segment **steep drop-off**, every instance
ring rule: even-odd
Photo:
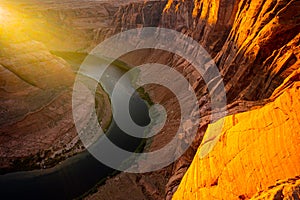
[[[173,29],[189,35],[199,42],[212,56],[222,75],[227,95],[228,104],[227,109],[229,114],[233,114],[247,111],[258,108],[271,101],[269,98],[277,87],[293,72],[299,68],[299,37],[300,30],[299,1],[274,0],[270,1],[220,0],[210,1],[201,0],[197,1],[169,1],[159,21],[158,26]],[[148,62],[157,62],[171,66],[183,74],[190,82],[199,97],[202,117],[198,134],[191,148],[177,161],[173,165],[158,172],[140,175],[133,175],[133,188],[137,188],[150,199],[165,198],[170,199],[176,190],[178,185],[189,166],[203,138],[210,120],[210,99],[206,85],[201,77],[185,59],[166,52],[156,51],[138,52],[124,59],[128,62],[137,65]],[[162,88],[155,86],[146,86],[145,88],[152,100],[165,106],[168,111],[177,111],[176,98]],[[176,129],[178,122],[178,113],[175,112],[160,134],[153,138],[148,147],[153,150],[167,143]],[[138,15],[138,11],[146,8],[143,4],[138,4],[141,8],[133,10],[131,5],[119,10],[116,16],[123,19],[129,19],[133,16]],[[130,20],[123,20],[119,30],[124,30],[135,27]],[[165,181],[169,181],[166,186],[166,196],[162,196],[162,191],[154,185]],[[125,176],[121,176],[107,183],[121,186]],[[106,185],[101,187],[97,197],[110,187]],[[196,173],[204,173],[205,169],[199,169]],[[113,193],[117,195],[120,191],[113,189]],[[197,51],[191,53],[197,56]],[[290,130],[281,130],[285,133]],[[299,129],[296,123],[295,129]],[[207,67],[209,72],[209,63]]]
[[[285,78],[295,70],[299,68],[299,47],[300,19],[297,13],[299,6],[299,1],[215,1],[217,4],[211,4],[206,1],[198,1],[194,3],[200,7],[197,10],[198,14],[194,16],[194,27],[189,28],[190,34],[200,42],[212,55],[216,55],[214,59],[220,70],[223,78],[227,95],[228,107],[228,112],[231,113],[241,112],[247,110],[244,106],[250,103],[249,101],[263,104],[263,100],[268,98],[272,93],[282,82]],[[209,99],[207,95],[207,90],[204,83],[200,77],[195,77],[191,80],[198,80],[194,84],[198,94],[202,94],[201,99],[205,102],[201,108],[209,107]],[[188,166],[191,157],[183,159],[183,163],[176,167],[175,172],[179,178],[169,182],[169,190],[174,191],[172,188],[180,178],[182,174],[182,167]],[[183,61],[179,61],[180,64],[175,64],[175,68],[179,68],[183,65],[187,69],[188,64]],[[179,13],[181,5],[184,9],[185,2],[181,4],[177,12],[170,10],[169,15],[173,12]],[[204,127],[200,132],[198,142],[201,142],[201,136],[205,131]],[[218,26],[224,24],[223,18],[227,19],[227,26]],[[220,35],[220,27],[225,33]],[[218,33],[220,37],[214,37],[214,33]],[[192,147],[195,151],[199,143]],[[241,101],[245,103],[237,108]],[[208,122],[200,126],[206,127]],[[208,112],[203,109],[203,115]],[[208,20],[211,18],[215,18],[215,20]],[[210,11],[207,12],[208,7]],[[228,31],[225,30],[229,27]]]

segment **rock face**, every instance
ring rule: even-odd
[[[175,4],[175,11],[170,8],[166,15],[171,15],[175,13],[176,18],[184,19],[174,25],[185,24],[181,21],[189,22],[193,17],[188,15],[181,14],[191,5],[195,5],[193,25],[182,31],[191,35],[203,45],[211,55],[215,55],[214,59],[221,72],[225,86],[228,104],[234,106],[238,105],[242,101],[246,105],[251,101],[259,104],[263,104],[262,100],[267,99],[278,86],[282,83],[285,78],[295,70],[299,68],[299,16],[295,15],[296,10],[299,6],[299,1],[270,1],[266,2],[262,1],[215,1],[211,4],[207,1],[197,1],[193,3],[184,1],[180,3],[177,12]],[[170,195],[176,190],[176,186],[181,177],[184,173],[183,166],[186,170],[193,153],[189,152],[175,165],[174,176],[170,180],[167,189]],[[193,84],[195,89],[204,101],[202,108],[209,105],[205,84],[197,74],[189,74],[191,80],[196,80]],[[192,148],[192,152],[197,149],[197,147],[201,141],[208,123],[204,118],[200,128],[199,137]],[[191,70],[189,64],[180,59],[172,65],[177,69],[182,69]],[[240,106],[233,109],[228,106],[229,113],[233,113],[245,111],[245,106]],[[205,115],[209,112],[202,109],[201,115]],[[227,22],[223,27],[218,24],[223,24]],[[214,37],[216,32],[219,37]]]
[[[202,118],[197,135],[193,144],[183,156],[175,163],[159,171],[145,174],[119,174],[98,188],[99,191],[88,198],[99,199],[130,198],[136,194],[137,199],[171,199],[188,168],[188,172],[184,178],[174,198],[193,198],[208,197],[222,199],[234,198],[239,199],[276,197],[277,193],[286,197],[293,196],[298,187],[299,168],[297,168],[299,148],[298,143],[299,120],[297,114],[299,106],[298,89],[300,58],[300,17],[298,13],[300,5],[299,0],[276,0],[260,1],[238,0],[207,0],[151,1],[147,2],[137,1],[126,4],[120,0],[112,3],[87,0],[83,3],[73,0],[53,1],[44,1],[42,6],[31,1],[17,0],[17,4],[25,14],[36,9],[36,22],[56,25],[51,27],[49,34],[46,41],[41,29],[30,33],[30,37],[45,44],[48,49],[58,51],[72,51],[87,52],[104,39],[118,32],[138,27],[155,26],[173,29],[192,37],[204,47],[214,60],[220,70],[225,86],[228,104],[227,109],[229,115],[226,119],[226,129],[210,156],[201,161],[196,153],[208,127],[212,127],[210,119],[210,98],[204,80],[185,59],[170,53],[156,50],[146,50],[126,55],[122,59],[133,66],[145,63],[154,62],[169,65],[183,74],[189,81],[198,96]],[[69,98],[69,82],[43,81],[19,69],[3,60],[1,74],[9,74],[9,79],[23,87],[39,93],[44,88],[47,101],[39,100],[40,103],[28,106],[38,110],[38,105],[48,105],[50,100],[60,95],[59,102]],[[152,100],[165,106],[168,113],[169,121],[160,133],[147,144],[148,151],[160,148],[172,137],[178,125],[180,116],[175,96],[161,87],[151,85],[144,88]],[[45,52],[41,54],[30,54],[36,58],[44,57],[56,62],[56,66],[66,66],[62,61]],[[12,93],[11,99],[16,99],[17,94],[22,95],[25,90],[20,91],[16,89],[18,94]],[[238,176],[237,173],[246,174],[252,182],[245,182],[245,177]],[[53,116],[56,120],[67,113]],[[72,124],[66,123],[60,127],[68,127]],[[68,103],[62,103],[67,106],[61,110],[68,110]],[[55,95],[49,95],[53,88]],[[224,174],[220,174],[220,170],[225,170]],[[266,145],[273,147],[266,150]],[[124,193],[125,188],[131,192]],[[23,113],[29,113],[25,108]],[[193,55],[199,53],[194,50]],[[281,172],[281,168],[288,171]],[[235,178],[239,181],[230,181]],[[289,104],[293,109],[287,108]],[[12,141],[11,146],[15,145]]]
[[[275,190],[281,189],[267,188],[273,185],[279,180],[284,180],[298,176],[300,171],[299,163],[300,159],[299,114],[297,114],[300,106],[299,92],[300,87],[299,70],[297,70],[284,82],[290,82],[286,87],[282,87],[271,96],[271,102],[261,108],[242,113],[229,116],[225,118],[225,122],[219,139],[212,152],[202,159],[200,153],[204,147],[212,139],[205,136],[192,163],[180,184],[177,191],[172,199],[239,199],[251,199],[258,191]],[[286,191],[282,193],[280,199],[289,197],[293,191],[289,183],[285,183]],[[299,191],[295,187],[293,199],[300,195]],[[214,124],[210,124],[207,131],[213,129],[218,122]],[[260,199],[267,194],[261,194],[256,198]]]
[[[200,0],[192,1],[186,0],[184,1],[168,1],[157,26],[161,27],[170,28],[191,36],[208,51],[215,61],[222,75],[227,95],[228,107],[227,105],[228,114],[234,114],[259,108],[269,102],[275,102],[274,96],[270,98],[275,89],[291,74],[299,68],[299,38],[300,28],[299,17],[296,13],[299,8],[299,1],[288,1],[281,0],[263,1],[231,0],[216,0],[212,1]],[[167,174],[166,196],[161,195],[153,199],[171,199],[186,171],[189,167],[202,140],[210,121],[209,98],[207,88],[200,74],[196,73],[192,66],[182,58],[166,52],[156,51],[148,51],[130,55],[124,58],[126,62],[131,63],[133,66],[149,62],[157,62],[171,66],[183,74],[190,82],[198,96],[201,109],[201,122],[198,134],[192,146],[176,163],[158,172],[141,175],[150,178],[154,174]],[[146,10],[145,6],[139,4],[127,6],[119,10],[115,21],[119,21],[117,30],[123,30],[148,25],[144,24],[135,24],[138,20],[124,20],[139,15],[139,10]],[[176,98],[160,87],[148,86],[145,88],[152,100],[165,106],[166,110],[177,110]],[[171,123],[167,123],[162,131],[148,146],[152,150],[162,146],[174,132],[178,124],[178,111],[171,116]],[[135,184],[141,188],[146,187],[139,180],[141,176],[136,174]],[[300,127],[294,120],[294,126],[297,131]],[[191,181],[195,180],[193,175],[188,176]],[[156,194],[161,194],[160,189],[156,188]],[[98,189],[101,190],[109,187],[105,185]],[[122,177],[117,183],[122,186]],[[277,180],[272,180],[268,184],[272,185]],[[296,93],[289,98],[297,98]],[[189,190],[190,185],[181,191]],[[146,196],[151,199],[148,192],[145,192]],[[275,119],[271,118],[267,121],[271,122]],[[299,171],[296,173],[290,175],[295,177]],[[197,181],[189,183],[197,185]],[[199,168],[197,175],[202,173]],[[191,53],[197,56],[197,51]],[[250,194],[255,195],[256,190]],[[286,129],[284,134],[290,130]],[[285,179],[290,177],[279,177]],[[274,109],[269,106],[269,110]],[[281,162],[278,157],[277,162]],[[178,199],[183,198],[184,194]],[[195,198],[198,196],[189,196]]]
[[[126,30],[134,28],[145,27],[157,27],[159,24],[161,17],[162,12],[165,6],[165,2],[163,1],[156,0],[154,1],[146,1],[142,3],[133,2],[126,5],[121,6],[118,10],[114,16],[113,25],[114,23],[115,27],[114,33],[117,33]]]
[[[299,181],[300,177],[298,175],[297,177],[288,179],[283,181],[277,181],[275,185],[269,186],[267,190],[266,191],[262,191],[258,192],[253,198],[250,198],[254,200],[273,199],[299,199],[300,195],[299,187],[300,182]]]

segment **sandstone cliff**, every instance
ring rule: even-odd
[[[229,105],[235,106],[244,101],[246,106],[250,101],[253,102],[261,103],[271,95],[275,88],[279,86],[285,78],[295,70],[299,68],[299,17],[295,14],[300,2],[294,1],[270,1],[266,2],[262,1],[214,1],[217,3],[211,5],[206,1],[198,1],[193,3],[198,7],[196,16],[194,9],[195,25],[189,29],[193,37],[198,39],[203,46],[212,54],[223,76]],[[195,87],[199,94],[204,94],[207,92],[201,77],[196,77],[191,80],[198,80]],[[169,182],[169,186],[174,185],[183,173],[182,166],[188,166],[188,162],[184,162],[175,168],[180,169],[174,173],[179,175],[178,179]],[[234,109],[228,108],[229,113],[233,113],[245,111],[244,105]],[[220,34],[220,29],[218,24],[224,24],[225,17],[227,26],[221,26],[224,34]],[[206,128],[200,132],[199,142]],[[179,7],[178,14],[182,5],[184,10],[184,2]],[[218,33],[220,37],[214,37],[214,33]],[[195,150],[199,143],[192,148]],[[176,11],[169,10],[169,14]],[[181,62],[186,67],[187,63]],[[196,27],[202,27],[201,31]],[[229,31],[225,31],[228,26]],[[201,127],[206,127],[206,125],[201,125]],[[206,103],[202,106],[205,107]]]
[[[299,16],[297,12],[299,5],[299,1],[280,1],[274,0],[270,1],[222,0],[209,1],[199,0],[195,1],[169,1],[159,21],[158,26],[174,29],[189,35],[199,42],[212,56],[220,70],[224,80],[228,103],[228,113],[233,114],[243,112],[260,107],[270,101],[275,101],[269,98],[274,91],[291,73],[299,68],[299,36],[300,29]],[[147,198],[152,198],[153,194],[159,195],[152,199],[163,198],[171,198],[192,160],[210,122],[209,98],[206,85],[199,74],[194,71],[192,66],[182,58],[169,53],[158,51],[154,52],[148,51],[127,56],[127,62],[137,65],[147,62],[157,62],[171,66],[178,70],[187,77],[199,96],[202,117],[198,135],[191,148],[173,165],[159,172],[141,175],[134,175],[134,188],[138,188],[146,194]],[[154,101],[165,106],[167,110],[176,110],[177,105],[175,97],[160,87],[148,86],[146,90]],[[167,124],[159,135],[153,139],[150,145],[150,151],[164,145],[177,127],[178,119],[175,113],[171,119],[171,123]],[[135,9],[132,5],[120,10],[116,16],[128,17],[139,15],[138,11],[147,8],[140,4],[138,5],[143,8]],[[163,178],[158,177],[167,177],[166,196],[163,196],[161,190],[154,184],[164,182]],[[118,30],[123,30],[136,27],[130,20],[122,21]],[[108,184],[114,183],[121,186],[124,177],[120,176],[119,180],[109,181]],[[107,186],[103,186],[99,188],[103,192]],[[141,182],[141,177],[148,182]],[[299,125],[295,124],[296,129],[299,129]],[[293,177],[282,177],[284,179]],[[155,179],[153,174],[157,174]],[[118,193],[118,189],[113,192]]]
[[[299,11],[299,0],[272,0],[268,1],[230,0],[203,0],[131,2],[127,4],[120,1],[111,3],[88,1],[82,4],[74,0],[54,1],[45,1],[42,5],[18,0],[21,11],[27,14],[33,10],[37,10],[36,20],[39,24],[55,22],[56,26],[51,29],[45,40],[41,30],[30,32],[30,37],[45,44],[48,49],[58,51],[76,51],[87,52],[104,39],[118,32],[137,27],[154,26],[170,28],[191,36],[208,51],[215,61],[223,77],[227,94],[228,105],[227,110],[231,116],[227,117],[226,127],[236,129],[243,134],[249,134],[243,127],[247,125],[252,132],[257,131],[259,135],[280,134],[295,136],[287,129],[279,129],[273,125],[280,122],[272,116],[264,118],[253,125],[254,121],[253,113],[264,111],[265,115],[276,114],[284,121],[289,116],[288,123],[293,124],[295,133],[300,128],[296,121],[296,111],[290,110],[286,111],[287,116],[280,112],[281,104],[274,111],[272,107],[276,102],[291,103],[291,99],[297,100],[297,87],[287,88],[293,83],[297,83],[297,78],[285,79],[299,68],[300,20]],[[202,78],[185,59],[166,52],[145,50],[124,56],[124,60],[133,65],[137,65],[149,62],[157,62],[171,66],[183,74],[190,82],[198,96],[201,109],[201,121],[196,139],[190,149],[174,164],[160,171],[146,174],[121,174],[107,181],[105,185],[98,187],[99,191],[89,198],[98,199],[130,198],[135,194],[136,199],[171,199],[185,173],[191,164],[192,160],[198,159],[196,152],[210,123],[210,100],[206,85]],[[269,173],[262,171],[256,172],[261,179],[244,189],[248,185],[243,182],[238,194],[233,194],[229,191],[238,188],[233,182],[227,192],[234,198],[264,198],[280,191],[289,195],[294,188],[298,188],[295,176],[299,175],[299,169],[286,168],[290,173],[275,173],[274,177],[269,179],[264,176]],[[147,144],[147,151],[159,148],[169,141],[177,127],[179,114],[176,110],[177,106],[175,96],[158,86],[146,86],[146,90],[154,101],[165,106],[169,113],[170,121],[156,138]],[[201,176],[199,180],[208,182],[212,172],[216,175],[218,171],[199,169],[194,162],[186,176],[193,177],[193,180],[185,178],[174,198],[179,197],[186,193],[194,197],[204,190],[212,188],[217,191],[226,190],[226,186],[221,185],[226,178],[232,178],[231,174],[227,175],[211,185],[201,186],[199,190],[193,190],[200,185],[194,178]],[[12,74],[24,80],[34,88],[37,80],[21,72]],[[295,149],[277,153],[289,161],[289,155],[296,152],[298,146],[294,143],[289,145]],[[248,148],[258,144],[246,141],[237,143]],[[275,165],[282,164],[278,157],[273,157]],[[230,149],[229,153],[234,154],[240,154],[238,150]],[[278,150],[277,146],[270,152],[266,151],[266,156]],[[208,175],[201,178],[202,170],[207,171]],[[237,122],[232,120],[233,116],[242,118]],[[46,83],[40,82],[40,88],[47,87]],[[252,158],[248,157],[243,162],[251,162]],[[249,166],[249,173],[257,166]],[[218,143],[221,148],[226,138]],[[198,169],[197,174],[191,175],[194,169]],[[67,88],[66,83],[60,83],[58,87],[62,85]],[[213,154],[220,155],[214,149]],[[272,167],[265,164],[267,170]],[[254,151],[254,156],[261,151]],[[269,144],[266,140],[261,144]],[[294,163],[286,164],[292,167]],[[251,119],[251,123],[244,119]],[[281,142],[272,140],[268,142]],[[229,154],[226,159],[231,159]],[[194,191],[190,194],[190,188]],[[229,165],[240,165],[234,163]],[[277,179],[281,180],[276,184]],[[234,115],[242,112],[246,113]],[[185,188],[185,179],[187,184]]]
[[[200,156],[202,149],[208,143],[210,138],[204,136],[203,141],[198,150],[193,161],[173,198],[174,199],[247,199],[254,197],[255,193],[259,193],[257,199],[263,199],[263,196],[267,199],[299,198],[300,194],[298,188],[300,183],[292,182],[283,182],[281,186],[276,183],[277,182],[295,178],[299,175],[300,170],[299,166],[300,158],[299,154],[300,150],[299,123],[299,114],[297,114],[300,106],[299,95],[299,74],[300,72],[298,68],[290,77],[288,77],[282,87],[273,94],[270,102],[261,108],[238,114],[233,115],[226,117],[225,122],[220,138],[212,152],[203,158]],[[208,125],[208,130],[213,128],[218,122]],[[260,191],[270,191],[269,197]],[[278,188],[271,187],[276,184]],[[293,186],[293,184],[298,184],[298,186]]]

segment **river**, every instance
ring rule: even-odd
[[[52,168],[48,169],[18,172],[5,174],[0,176],[0,194],[2,199],[72,199],[79,197],[87,192],[114,172],[116,171],[97,161],[87,150],[64,161]],[[113,120],[106,134],[107,134],[111,141],[120,147],[129,151],[134,152],[141,144],[142,140],[128,135],[119,128]],[[148,107],[145,101],[141,99],[137,93],[130,99],[130,113],[133,120],[138,124],[144,126],[150,123]],[[102,80],[100,82],[109,95],[115,83],[125,71],[115,66],[111,66]],[[96,145],[101,145],[101,141],[100,138]]]

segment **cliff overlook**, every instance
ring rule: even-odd
[[[210,97],[207,85],[212,84],[217,89],[220,85],[212,80],[207,84],[192,65],[183,58],[172,53],[153,49],[147,49],[127,54],[119,59],[134,67],[146,63],[159,63],[167,65],[178,71],[188,80],[196,94],[199,102],[201,115],[200,124],[190,124],[199,128],[192,146],[173,164],[159,171],[142,174],[121,173],[106,180],[104,184],[96,187],[95,193],[87,195],[86,199],[244,199],[299,199],[300,153],[299,133],[300,129],[299,111],[300,23],[300,1],[293,0],[217,0],[121,1],[87,1],[65,0],[33,1],[17,0],[13,2],[4,0],[1,4],[16,17],[11,26],[0,17],[0,42],[1,46],[0,59],[1,92],[0,145],[0,168],[10,171],[22,170],[29,158],[35,157],[33,166],[26,165],[28,169],[43,167],[49,157],[54,158],[58,154],[64,158],[82,151],[72,120],[71,109],[72,86],[77,68],[63,55],[72,52],[71,60],[77,60],[79,55],[86,54],[99,43],[113,35],[129,29],[147,27],[160,27],[175,30],[191,37],[204,47],[213,59],[219,69],[225,86],[228,112],[220,137],[215,141],[216,145],[207,156],[201,158],[201,152],[212,140],[207,133],[212,130],[218,121],[211,121]],[[157,135],[146,142],[144,152],[152,151],[160,148],[169,142],[180,122],[180,110],[175,96],[164,88],[157,85],[148,85],[143,88],[152,101],[163,105],[168,112],[168,122]],[[109,124],[111,113],[108,97],[99,86],[100,113],[107,113],[103,118],[105,124]],[[197,50],[183,49],[198,57]],[[208,62],[205,66],[209,75],[212,64]]]

